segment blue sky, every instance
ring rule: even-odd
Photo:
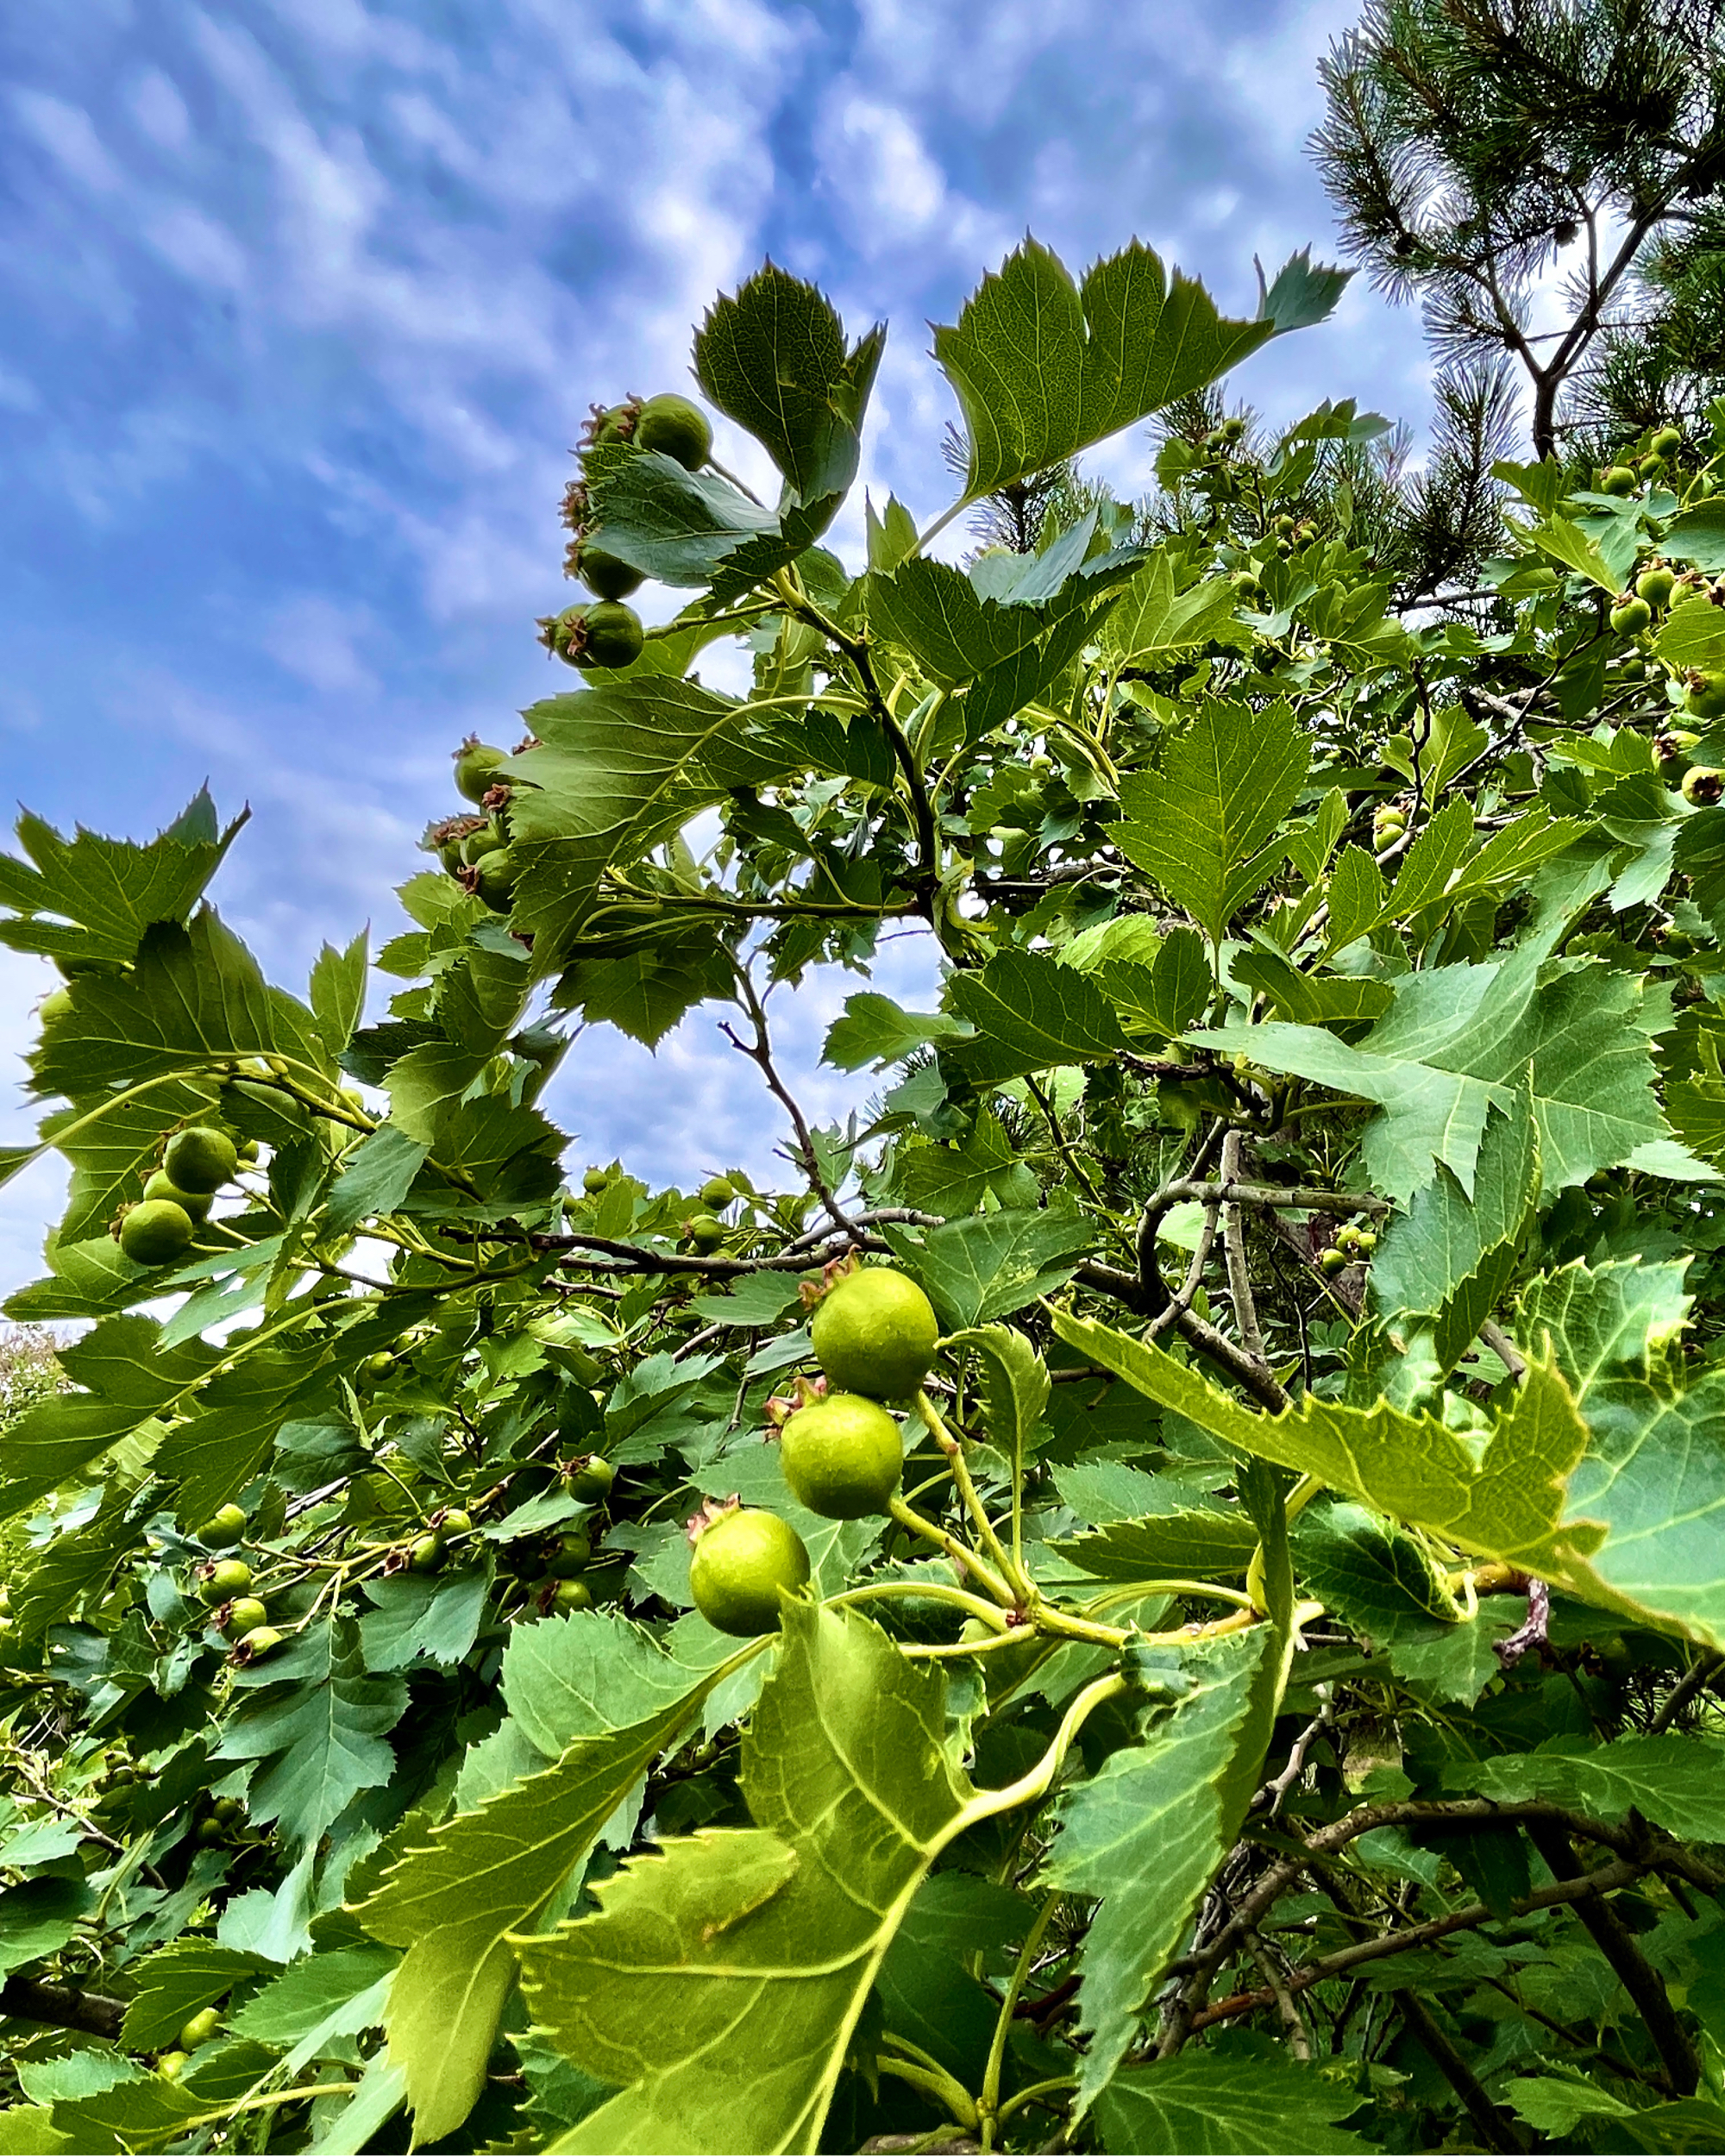
[[[927,334],[1028,227],[1076,267],[1136,234],[1250,312],[1254,253],[1271,269],[1299,244],[1332,252],[1333,219],[1303,152],[1318,107],[1314,63],[1355,5],[1139,0],[427,0],[392,8],[361,0],[84,0],[10,10],[0,28],[0,743],[5,792],[54,820],[144,835],[208,780],[224,812],[249,800],[254,818],[216,888],[216,902],[291,987],[324,937],[390,928],[418,830],[448,806],[447,755],[467,731],[507,739],[520,706],[561,686],[534,639],[533,617],[564,602],[556,504],[588,401],[684,384],[691,323],[768,254],[825,287],[853,327],[891,320],[863,478],[928,517],[945,491],[937,445],[951,400],[926,355]],[[610,1034],[589,1038],[553,1105],[587,1159],[622,1152],[668,1176],[765,1156],[777,1133],[746,1068],[699,1013],[656,1058]],[[1428,379],[1417,324],[1355,285],[1336,323],[1258,354],[1234,385],[1283,417],[1339,395],[1422,423]],[[787,1057],[820,1112],[840,1112],[856,1087],[816,1068],[823,1025],[854,980],[817,982],[781,1018]],[[29,1275],[56,1187],[46,1169],[0,1194],[0,1288]],[[14,1056],[41,981],[34,964],[0,952],[0,1058]],[[1126,488],[1146,476],[1144,439],[1126,436],[1090,461]],[[889,954],[893,977],[915,981],[929,962],[913,938]],[[0,1129],[17,1129],[9,1081]]]

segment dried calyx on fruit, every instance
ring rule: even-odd
[[[541,618],[539,640],[552,655],[584,669],[612,669],[627,666],[641,655],[645,634],[639,617],[628,606],[612,599],[579,603],[554,616]]]

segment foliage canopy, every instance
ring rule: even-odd
[[[204,896],[234,837],[204,797],[147,844],[22,822],[0,867],[0,936],[58,964],[31,1070],[72,1195],[15,1320],[68,1326],[64,1388],[23,1408],[0,1438],[8,1555],[0,1950],[8,2079],[0,2149],[851,2149],[961,2134],[986,2149],[1697,2148],[1725,2139],[1725,1743],[1712,1684],[1725,1651],[1725,1375],[1719,1362],[1725,1113],[1725,409],[1627,493],[1570,489],[1555,465],[1509,466],[1484,617],[1414,608],[1358,543],[1332,456],[1385,423],[1334,404],[1268,440],[1234,420],[1169,440],[1158,516],[1056,492],[1031,544],[940,560],[897,500],[868,507],[865,563],[819,544],[853,480],[883,329],[851,339],[820,293],[771,266],[711,310],[694,348],[699,388],[783,476],[769,505],[704,459],[705,426],[598,410],[568,514],[611,592],[637,573],[692,596],[616,667],[566,611],[545,636],[586,678],[528,711],[525,741],[460,763],[473,812],[433,827],[371,1011],[366,940],[321,954],[303,997],[272,985]],[[967,429],[959,511],[1002,497],[1332,310],[1343,278],[1296,256],[1239,321],[1137,244],[1077,279],[1028,241],[935,337]],[[785,1188],[722,1167],[689,1193],[598,1163],[568,1183],[546,1082],[596,1025],[651,1043],[712,1001],[788,1119]],[[867,1122],[812,1128],[773,1053],[769,1005],[824,960],[868,971],[883,930],[911,921],[939,940],[939,1007],[914,1012],[860,986],[826,1039],[831,1064],[879,1078]],[[819,1388],[816,1351],[863,1400],[824,1432],[793,1496],[775,1433]],[[140,1264],[111,1229],[152,1179],[185,1245]],[[860,1262],[910,1282],[823,1335],[812,1315]],[[703,685],[701,654],[738,637],[753,655],[746,693]]]

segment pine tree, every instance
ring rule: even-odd
[[[1595,424],[1617,404],[1637,411],[1651,380],[1669,390],[1686,370],[1677,360],[1718,323],[1720,210],[1725,207],[1725,10],[1713,0],[1371,0],[1358,25],[1334,44],[1320,69],[1328,110],[1313,147],[1348,236],[1380,288],[1396,299],[1419,298],[1435,351],[1452,382],[1512,354],[1530,383],[1534,453],[1554,455],[1567,426]],[[1650,377],[1643,331],[1650,320],[1672,330],[1670,347],[1655,338]],[[1642,375],[1635,397],[1613,393],[1635,379]]]

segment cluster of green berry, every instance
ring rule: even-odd
[[[214,1198],[244,1167],[256,1163],[259,1150],[255,1140],[238,1138],[220,1125],[202,1124],[180,1129],[168,1138],[160,1163],[145,1182],[141,1200],[122,1208],[111,1228],[124,1254],[139,1266],[159,1267],[179,1263],[193,1247],[198,1231],[208,1218]]]
[[[282,1634],[269,1624],[267,1605],[254,1593],[254,1576],[252,1566],[242,1557],[214,1554],[197,1567],[194,1577],[199,1597],[212,1611],[212,1622],[235,1643],[234,1659],[242,1667],[265,1658],[281,1645]],[[199,1539],[210,1552],[232,1551],[243,1542],[248,1527],[248,1516],[239,1504],[229,1502],[221,1507],[199,1531]]]
[[[178,2031],[175,2046],[157,2054],[156,2071],[168,2081],[178,2080],[190,2063],[191,2053],[212,2040],[220,2029],[223,2017],[218,2007],[212,2004],[191,2015]]]
[[[1665,477],[1673,461],[1681,456],[1684,445],[1682,431],[1674,426],[1663,426],[1645,437],[1640,451],[1595,473],[1595,491],[1619,499],[1633,493],[1639,485],[1654,482]],[[1713,490],[1710,473],[1702,473],[1696,483],[1699,492],[1709,495]]]
[[[920,1287],[889,1267],[866,1267],[841,1277],[819,1301],[811,1330],[814,1354],[829,1388],[787,1414],[780,1434],[784,1480],[800,1503],[823,1518],[848,1520],[886,1511],[900,1485],[904,1456],[900,1426],[881,1403],[915,1395],[932,1362],[939,1334],[935,1313]],[[717,1629],[748,1638],[778,1628],[781,1591],[795,1592],[808,1583],[812,1567],[806,1546],[789,1523],[765,1508],[746,1507],[733,1500],[707,1506],[690,1522],[691,1589],[697,1608]]]
[[[638,615],[624,602],[643,581],[640,571],[604,548],[589,529],[586,489],[579,481],[565,496],[565,520],[575,532],[565,560],[565,573],[586,585],[593,597],[539,620],[540,640],[552,655],[582,669],[613,669],[631,665],[643,649],[644,629]],[[645,453],[662,454],[691,473],[701,469],[711,458],[713,437],[706,416],[688,398],[668,392],[644,400],[633,397],[613,407],[595,406],[583,440],[582,454],[601,446],[627,443]]]
[[[1347,1222],[1338,1230],[1333,1244],[1322,1250],[1318,1260],[1320,1270],[1327,1277],[1336,1277],[1352,1264],[1367,1260],[1377,1248],[1377,1238],[1374,1232]]]

